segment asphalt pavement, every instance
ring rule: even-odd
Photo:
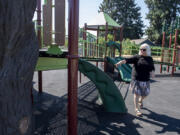
[[[110,113],[105,111],[103,107],[97,104],[97,99],[98,95],[97,90],[95,86],[89,79],[82,75],[82,82],[78,82],[78,135],[180,135],[180,73],[178,70],[174,76],[173,76],[165,71],[163,71],[163,75],[159,73],[159,65],[156,65],[156,77],[151,80],[151,90],[150,94],[144,101],[144,106],[141,110],[143,114],[142,117],[136,117],[135,115],[133,101],[133,94],[127,89],[129,84],[124,84],[120,90],[121,94],[125,98],[125,102],[128,109],[128,114]],[[33,92],[34,98],[34,104],[35,130],[34,135],[67,135],[67,70],[54,70],[52,71],[43,71],[43,93],[41,94],[38,93],[38,81],[37,72],[35,72],[33,81],[34,83],[34,88]],[[118,85],[120,82],[114,82]]]

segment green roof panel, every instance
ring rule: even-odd
[[[104,16],[105,20],[108,24],[108,25],[116,27],[120,27],[120,25],[113,20],[108,14],[104,13]]]

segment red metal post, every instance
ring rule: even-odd
[[[96,58],[98,58],[98,50],[99,38],[98,40],[99,36],[99,27],[98,25],[97,34],[96,47]],[[96,61],[96,67],[98,67],[98,61]]]
[[[69,7],[68,16],[69,20],[68,25],[68,41],[69,45],[68,48],[69,52],[68,63],[68,135],[77,135],[77,98],[78,76],[78,43],[79,19],[79,0],[69,0]]]
[[[108,33],[108,23],[106,21],[105,32],[105,58],[107,55],[107,45],[106,45]],[[107,62],[104,58],[104,71],[105,73],[107,71],[106,67],[107,69]]]
[[[85,52],[85,57],[87,57],[87,37],[86,32],[87,28],[87,24],[85,23],[84,27],[83,36],[83,40],[85,41],[84,46],[84,52],[85,50],[84,54]]]
[[[99,46],[98,48],[99,40],[99,27],[98,25],[97,34],[96,47],[96,56],[98,59]]]
[[[113,32],[114,36],[113,35],[113,40],[116,41],[116,30],[114,28]],[[115,46],[113,49],[113,57],[115,57]]]
[[[168,50],[169,54],[168,61],[170,64],[171,60],[171,50],[172,38],[172,34],[170,34],[169,45],[169,52]],[[167,71],[168,73],[169,71],[169,66],[168,64]]]
[[[38,84],[39,88],[38,86],[39,90],[39,93],[42,93],[42,71],[38,71]]]
[[[165,41],[165,32],[163,32],[162,45],[162,49],[161,53],[162,51],[161,58],[161,62],[163,62],[164,55],[164,51]],[[160,73],[162,73],[162,63],[160,66]]]
[[[108,23],[106,21],[105,32],[105,58],[107,54],[107,45],[106,45],[108,33]]]
[[[98,67],[98,60],[96,63],[96,67]]]
[[[93,59],[95,55],[96,43],[93,42],[92,45],[92,51]]]
[[[176,56],[176,50],[177,44],[177,40],[178,36],[177,38],[178,34],[178,29],[176,29],[175,36],[174,44],[173,55],[173,63],[171,75],[173,75],[176,67],[175,68]]]
[[[79,71],[79,81],[81,84],[82,80],[81,71],[80,73]]]
[[[119,56],[123,55],[122,54],[122,47],[123,35],[123,27],[121,27],[120,30],[120,52]]]
[[[38,27],[37,34],[39,46],[39,48],[42,48],[42,44],[41,29],[41,0],[38,0],[37,3],[37,23]],[[42,93],[42,71],[38,71],[38,84],[39,88],[37,89],[39,89],[39,93]]]

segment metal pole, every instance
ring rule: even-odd
[[[68,15],[69,20],[68,25],[68,44],[69,42],[68,48],[69,52],[68,61],[68,135],[77,135],[77,98],[78,74],[78,43],[79,19],[79,0],[69,0],[69,8]]]
[[[174,45],[173,58],[173,63],[171,75],[173,75],[175,70],[175,66],[176,58],[176,50],[177,42],[178,30],[176,28],[175,36]]]
[[[37,3],[37,23],[38,27],[37,34],[39,46],[39,48],[42,48],[42,44],[41,29],[41,0],[38,0]],[[40,93],[42,93],[42,71],[38,71],[38,84],[39,88],[38,86],[39,92]]]
[[[98,25],[97,34],[96,47],[96,58],[98,58],[98,50],[99,38],[99,27]],[[96,65],[98,68],[98,62],[97,60]]]
[[[107,44],[108,31],[108,23],[106,21],[105,32],[105,51],[104,64],[104,72],[107,72],[107,63],[106,59],[107,51],[107,47],[106,42]]]
[[[82,76],[80,71],[79,73],[79,83],[83,82],[82,81]]]
[[[164,52],[165,40],[165,32],[163,32],[162,47],[162,51],[160,52],[162,52],[161,57],[161,62],[163,62]],[[162,73],[162,63],[160,66],[160,73]]]
[[[121,27],[120,30],[120,43],[121,41],[120,46],[120,52],[119,56],[123,55],[122,54],[122,47],[123,35],[123,27]]]
[[[116,30],[114,28],[113,33],[114,34],[113,37],[114,43],[116,40]],[[115,46],[113,49],[113,57],[115,57]]]
[[[85,42],[84,46],[85,52],[85,57],[87,57],[87,37],[86,32],[87,28],[87,24],[85,22],[84,29],[84,34],[83,32],[84,37],[83,35]]]
[[[170,34],[169,45],[169,52],[168,50],[169,53],[168,62],[171,63],[171,50],[172,38],[172,34]],[[167,71],[168,73],[169,71],[169,66],[168,64]]]
[[[107,45],[106,45],[108,34],[108,23],[106,23],[105,30],[105,58],[107,54]]]

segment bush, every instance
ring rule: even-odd
[[[122,54],[125,55],[133,55],[138,54],[139,49],[139,45],[135,45],[137,44],[131,42],[130,39],[125,39],[127,40],[123,40],[122,45]]]

